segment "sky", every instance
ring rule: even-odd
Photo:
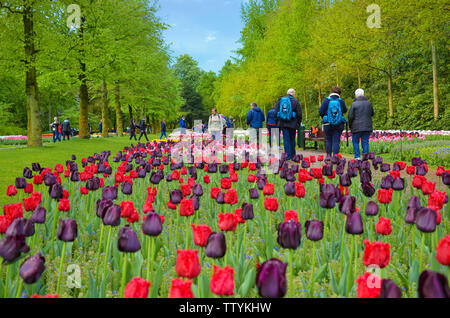
[[[206,71],[213,71],[218,73],[224,64],[241,45],[237,42],[240,38],[240,32],[243,28],[243,24],[240,17],[241,2],[246,0],[159,0],[160,7],[159,15],[165,23],[172,26],[164,32],[164,36],[166,43],[170,44],[172,56],[175,58],[183,54],[189,54],[199,62],[199,67]]]

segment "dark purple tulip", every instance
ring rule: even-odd
[[[182,191],[177,189],[169,192],[170,200],[172,204],[179,204],[181,201],[183,197]]]
[[[192,190],[194,195],[198,197],[201,197],[203,194],[203,190],[201,184],[196,184],[194,185]]]
[[[159,158],[155,158],[152,162],[152,165],[155,167],[159,166],[161,164],[161,160]]]
[[[32,163],[32,170],[36,172],[40,172],[41,171],[41,167],[39,163]]]
[[[418,210],[416,216],[416,220],[415,224],[419,230],[425,233],[430,233],[435,231],[437,223],[437,217],[436,212],[432,209],[424,207]]]
[[[80,177],[79,172],[75,171],[71,173],[71,181],[74,182],[79,182],[81,180]]]
[[[111,175],[112,173],[112,167],[111,166],[107,166],[105,169],[105,174],[107,175]]]
[[[362,156],[362,160],[365,161],[369,160],[369,154],[363,154]]]
[[[301,167],[304,169],[308,169],[310,166],[309,162],[305,160],[303,160],[301,164]]]
[[[113,202],[112,200],[104,199],[100,199],[102,200],[98,200],[96,204],[97,208],[96,213],[99,218],[103,218],[106,212],[109,208],[113,206]]]
[[[427,173],[424,165],[420,165],[416,167],[416,175],[418,175],[425,176]]]
[[[254,188],[250,188],[252,189],[249,189],[250,198],[253,199],[258,199],[259,197],[258,189]]]
[[[44,176],[44,184],[49,187],[57,183],[57,179],[56,176],[51,173],[46,173]]]
[[[6,232],[6,236],[21,236],[30,237],[34,235],[35,233],[35,229],[34,225],[30,220],[23,218],[17,218],[11,223]]]
[[[131,183],[127,181],[126,181],[122,183],[121,189],[123,194],[127,195],[131,195],[133,191],[133,188]]]
[[[105,167],[104,163],[99,163],[97,169],[97,173],[98,173],[101,174],[99,173],[103,174],[105,171],[106,165]]]
[[[147,173],[145,169],[143,168],[142,168],[138,170],[138,178],[141,178],[142,179],[146,177],[146,173]]]
[[[388,279],[382,279],[381,288],[380,293],[378,298],[401,298],[402,294],[400,287],[395,284],[392,280]]]
[[[197,211],[199,210],[200,204],[198,197],[195,195],[193,195],[189,198],[192,199],[193,203],[194,210]]]
[[[207,165],[208,173],[217,173],[217,165],[216,163],[212,163]]]
[[[111,205],[106,211],[103,216],[102,220],[104,225],[106,226],[110,226],[115,227],[120,225],[121,221],[121,215],[122,207],[117,205]]]
[[[380,169],[381,172],[386,172],[390,171],[390,165],[387,163],[382,163]]]
[[[15,183],[16,188],[19,189],[25,189],[27,183],[25,178],[16,178]]]
[[[336,197],[334,193],[320,193],[320,205],[322,208],[331,209],[335,207],[336,203]]]
[[[241,217],[242,219],[246,220],[250,220],[254,219],[253,204],[249,204],[244,202],[242,206]]]
[[[293,161],[297,163],[298,163],[303,160],[303,156],[299,154],[295,154],[292,158],[292,162]]]
[[[61,185],[62,184],[56,183],[49,187],[49,193],[50,197],[56,200],[59,200],[63,198],[63,189]]]
[[[156,185],[160,183],[161,179],[162,181],[161,175],[154,171],[151,175],[150,180],[151,183]]]
[[[166,178],[166,182],[172,182],[173,181],[171,175],[172,174],[167,174]]]
[[[340,174],[339,180],[340,178],[340,185],[343,187],[348,187],[352,185],[352,182],[349,175],[346,173],[341,175]]]
[[[229,172],[229,168],[228,165],[222,165],[219,167],[219,171],[221,174],[225,174]]]
[[[405,222],[408,224],[415,224],[417,212],[418,210],[414,208],[408,208],[406,214],[405,218]]]
[[[370,160],[374,160],[375,158],[375,153],[374,152],[370,152],[368,155],[368,159]]]
[[[360,186],[362,186],[362,190],[364,195],[369,198],[370,198],[374,195],[376,191],[374,187],[370,183],[366,182],[365,182]]]
[[[372,174],[370,170],[362,170],[360,174],[360,182],[363,183],[365,182],[370,183],[372,180]]]
[[[126,225],[125,227],[120,228],[118,238],[118,250],[122,252],[133,253],[137,252],[141,249],[141,245],[136,234],[130,225]]]
[[[331,162],[333,165],[337,165],[340,161],[339,157],[335,155],[334,155],[331,160]]]
[[[358,176],[358,172],[356,167],[351,167],[349,166],[347,170],[347,173],[350,178],[354,178]]]
[[[408,204],[408,208],[413,208],[417,210],[421,208],[421,202],[419,197],[415,196],[412,196]]]
[[[46,209],[40,206],[38,206],[33,213],[30,219],[30,221],[34,223],[35,224],[44,224],[46,220]]]
[[[374,216],[378,215],[379,209],[379,207],[377,203],[373,201],[369,201],[366,206],[366,210],[365,212],[367,216]]]
[[[216,201],[219,204],[224,204],[225,202],[225,194],[223,192],[219,192],[217,196]]]
[[[92,179],[87,180],[86,184],[86,188],[90,191],[94,191],[98,190],[100,186],[100,182],[99,178],[95,177],[91,178]]]
[[[301,224],[297,223],[293,220],[282,223],[278,226],[278,236],[277,240],[278,244],[284,248],[291,249],[296,249],[300,246],[301,242]]]
[[[339,209],[342,213],[347,215],[356,211],[356,198],[353,196],[343,196],[339,201]]]
[[[398,191],[400,191],[404,189],[405,185],[405,180],[402,178],[398,177],[394,179],[392,186],[393,190]]]
[[[382,189],[387,189],[385,190],[391,189],[393,185],[393,180],[394,182],[392,175],[388,175],[382,178],[381,183],[381,185],[380,185]]]
[[[258,178],[257,182],[257,186],[259,190],[263,190],[263,189],[267,182],[267,179],[265,178],[260,177],[262,178]]]
[[[382,157],[378,156],[373,160],[373,164],[375,164],[379,165],[383,163],[383,161]]]
[[[150,236],[155,237],[160,235],[163,229],[161,218],[157,213],[149,213],[142,224],[142,229],[144,234]]]
[[[336,167],[335,171],[336,175],[339,175],[340,176],[344,174],[345,166],[346,165],[338,164]]]
[[[333,166],[332,164],[328,164],[326,165],[322,168],[322,172],[323,176],[332,176],[333,174]]]
[[[357,235],[361,235],[364,231],[362,219],[360,213],[356,212],[347,215],[346,226],[345,224],[345,229],[348,234]]]
[[[284,186],[284,191],[287,196],[295,196],[296,192],[295,182],[287,182]]]
[[[418,158],[412,158],[412,165],[416,167],[422,164],[422,161],[420,157]]]
[[[324,228],[324,224],[322,221],[312,220],[307,220],[305,224],[305,228],[306,236],[309,240],[314,241],[319,241],[323,238]]]
[[[226,241],[224,233],[220,232],[222,233],[213,233],[209,236],[207,244],[205,250],[205,255],[208,257],[216,259],[222,258],[225,255],[226,251]]]
[[[118,198],[118,188],[114,186],[110,186],[108,187],[103,188],[102,193],[102,198],[106,200],[110,200],[112,201]]]
[[[283,263],[279,260],[274,258],[263,263],[258,270],[256,278],[256,286],[257,286],[259,295],[264,298],[281,298],[285,296],[287,291],[286,273],[287,263]]]
[[[0,242],[0,255],[4,260],[6,262],[11,263],[15,261],[16,259],[20,257],[21,253],[28,253],[30,249],[26,243],[26,239],[24,235],[20,235],[16,236],[5,236]]]
[[[72,160],[75,161],[77,159],[76,155],[73,154],[72,156]]]
[[[450,290],[446,276],[442,274],[434,272],[429,270],[425,270],[419,277],[418,296],[420,298],[450,298]]]
[[[442,177],[442,181],[444,185],[450,186],[450,173],[446,172],[443,172]]]
[[[37,282],[40,278],[45,269],[45,258],[39,253],[26,259],[21,266],[19,273],[25,284],[33,284]]]
[[[60,219],[59,222],[59,226],[57,234],[58,239],[65,242],[73,242],[77,237],[78,232],[77,228],[77,224],[75,220],[68,219],[64,220]]]
[[[23,174],[24,178],[29,179],[31,179],[33,177],[33,173],[31,169],[27,167],[25,167],[23,171]]]

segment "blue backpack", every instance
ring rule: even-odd
[[[292,106],[290,97],[282,97],[280,103],[280,109],[277,115],[278,118],[285,121],[289,121],[295,118],[297,116],[296,115],[292,110]]]
[[[342,98],[337,99],[333,99],[329,97],[328,98],[329,102],[327,115],[325,119],[330,125],[334,126],[338,126],[341,124],[346,122],[345,118],[343,117],[340,100],[341,102]]]

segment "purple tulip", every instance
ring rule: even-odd
[[[336,167],[335,171],[336,175],[339,175],[340,176],[344,174],[345,166],[346,165],[338,164]]]
[[[74,220],[69,219],[65,220],[60,219],[59,222],[59,226],[57,234],[58,239],[65,242],[73,242],[77,237],[78,232],[77,225],[76,221]]]
[[[57,183],[57,179],[56,176],[51,173],[46,173],[44,176],[44,184],[49,187]]]
[[[363,161],[360,165],[361,172],[362,171],[369,171],[371,170],[371,166],[369,161]]]
[[[35,210],[29,220],[35,224],[44,224],[46,220],[46,209],[40,206],[38,206]]]
[[[356,198],[353,196],[345,196],[341,198],[339,202],[339,209],[342,213],[347,215],[352,213],[356,211]]]
[[[45,258],[39,253],[26,259],[21,266],[19,273],[25,284],[33,284],[37,282],[40,278],[42,274],[45,270]]]
[[[109,207],[108,207],[102,218],[103,224],[106,226],[110,226],[115,227],[120,225],[121,221],[121,215],[122,207],[117,205],[113,205]]]
[[[379,209],[379,207],[377,203],[373,201],[369,201],[367,205],[366,206],[366,210],[365,212],[367,216],[374,216],[378,215]]]
[[[16,178],[15,183],[16,188],[19,189],[25,189],[27,183],[25,178]]]
[[[170,202],[173,204],[179,204],[181,201],[183,197],[181,190],[177,189],[176,190],[170,191],[169,194],[170,198]]]
[[[304,169],[308,169],[310,166],[309,162],[305,160],[303,160],[301,164],[301,167]]]
[[[216,163],[212,163],[207,165],[208,173],[217,173],[217,165]]]
[[[450,173],[449,173],[445,171],[444,173],[443,171],[442,177],[442,181],[444,185],[450,186]]]
[[[257,286],[259,295],[264,298],[281,298],[285,296],[287,291],[286,272],[287,267],[288,263],[282,263],[279,259],[272,258],[261,265],[258,270],[256,278],[256,286]]]
[[[390,171],[390,165],[387,163],[382,163],[380,169],[381,172],[386,172]]]
[[[305,224],[305,228],[306,236],[309,240],[314,241],[319,241],[323,238],[324,230],[324,224],[322,221],[312,220],[307,220]]]
[[[97,208],[96,213],[99,218],[103,218],[106,212],[109,208],[113,206],[113,201],[111,200],[105,199],[101,199],[96,202],[96,206]]]
[[[197,211],[199,210],[200,204],[199,199],[195,194],[191,196],[190,199],[192,199],[193,203],[194,210]]]
[[[41,167],[39,163],[32,163],[32,170],[36,172],[40,172],[41,171]]]
[[[296,192],[295,182],[287,182],[284,186],[284,191],[287,196],[295,196]]]
[[[396,178],[395,178],[392,184],[392,186],[393,190],[398,191],[400,191],[404,189],[405,185],[405,180],[402,178],[398,177]]]
[[[219,171],[221,174],[225,174],[229,172],[229,168],[228,165],[224,165],[226,164],[222,165],[219,167]]]
[[[333,166],[332,164],[328,164],[326,165],[322,168],[322,172],[323,176],[332,176],[333,174]]]
[[[226,252],[226,241],[224,233],[220,232],[222,233],[213,233],[209,236],[207,244],[205,248],[205,254],[206,256],[211,258],[218,259],[224,257],[224,256]]]
[[[203,190],[201,184],[196,184],[194,185],[192,190],[194,195],[198,197],[204,196],[203,195]]]
[[[432,209],[424,207],[424,208],[419,209],[416,214],[416,219],[415,223],[418,229],[423,232],[426,233],[430,233],[435,231],[437,223],[437,217],[436,212]]]
[[[155,237],[160,235],[163,229],[161,218],[157,213],[149,213],[142,224],[142,229],[144,234],[150,236]]]
[[[6,232],[6,236],[21,236],[30,237],[34,235],[35,233],[35,229],[34,225],[30,220],[23,218],[18,218],[13,220],[13,221],[8,228]]]
[[[372,174],[370,170],[362,170],[360,174],[360,182],[363,183],[370,183],[372,180]]]
[[[49,193],[50,197],[56,200],[59,200],[63,198],[63,189],[61,185],[62,184],[56,183],[49,187]]]
[[[252,189],[249,189],[249,194],[251,199],[258,199],[259,197],[258,189],[254,188],[250,188]]]
[[[74,182],[79,182],[81,180],[80,177],[79,172],[75,171],[71,173],[71,181]]]
[[[426,169],[424,165],[420,165],[416,167],[416,175],[418,175],[425,176],[427,173]]]
[[[121,189],[123,194],[127,195],[131,195],[133,191],[133,186],[130,182],[126,181],[122,183]]]
[[[350,176],[346,173],[343,174],[339,176],[340,181],[340,185],[343,187],[348,187],[352,185],[352,182]]]
[[[6,235],[0,242],[0,255],[4,260],[5,262],[12,263],[18,258],[20,257],[21,253],[28,253],[30,250],[29,246],[26,243],[26,239],[24,235],[12,236]]]
[[[27,167],[25,167],[23,171],[23,177],[27,179],[31,179],[33,177],[33,173],[32,170]]]
[[[120,228],[118,238],[118,242],[117,246],[119,251],[129,253],[134,253],[140,250],[141,249],[141,245],[136,234],[130,225],[126,225],[125,227]]]
[[[102,198],[108,200],[112,200],[110,201],[117,199],[118,195],[118,188],[114,186],[111,186],[103,188],[102,193]]]
[[[392,280],[388,279],[382,279],[381,288],[380,293],[378,298],[401,298],[402,294],[400,287],[395,284]]]
[[[219,192],[217,196],[216,201],[219,204],[224,204],[225,202],[225,194],[223,192]]]
[[[249,204],[245,202],[244,202],[242,206],[241,217],[242,219],[246,220],[250,220],[254,219],[253,204]]]
[[[417,209],[413,208],[408,208],[406,214],[405,218],[405,222],[408,224],[415,224],[416,220],[417,211],[418,211]]]
[[[356,212],[354,212],[347,215],[345,229],[348,234],[357,235],[361,235],[364,231],[364,229],[362,219],[360,213]]]
[[[391,189],[393,185],[393,180],[394,182],[392,175],[388,174],[387,176],[383,177],[381,181],[381,185],[380,185],[382,189],[387,189],[385,190]]]
[[[375,193],[376,192],[374,187],[370,183],[366,182],[365,182],[361,184],[363,193],[366,197],[371,198]]]
[[[301,224],[297,223],[293,220],[282,223],[278,226],[278,236],[277,240],[278,244],[284,248],[291,249],[296,249],[300,246],[301,242]]]
[[[450,298],[450,290],[446,276],[442,274],[434,272],[429,270],[425,270],[419,277],[418,296],[420,298]]]

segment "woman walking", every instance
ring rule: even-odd
[[[364,95],[364,89],[358,89],[355,93],[356,98],[352,104],[351,108],[349,112],[349,123],[352,134],[352,139],[355,156],[355,159],[361,159],[360,148],[360,141],[362,145],[363,154],[369,154],[369,139],[373,131],[373,124],[372,117],[374,116],[374,112],[373,107],[371,103]]]

